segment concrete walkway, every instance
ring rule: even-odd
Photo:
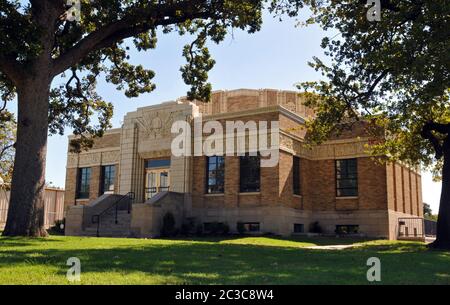
[[[353,248],[358,246],[356,245],[352,244],[354,245],[334,245],[320,246],[316,246],[306,247],[306,249],[321,250],[341,250]]]

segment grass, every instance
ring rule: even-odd
[[[78,257],[82,263],[81,284],[367,284],[366,275],[368,268],[366,264],[368,258],[377,257],[381,259],[382,267],[382,284],[450,284],[450,253],[427,250],[424,244],[411,242],[367,241],[348,239],[289,239],[266,237],[219,238],[184,240],[155,240],[58,237],[54,236],[44,239],[10,238],[0,238],[0,284],[69,284],[66,278],[67,269],[66,262],[69,257]],[[308,246],[346,244],[357,246],[351,249],[339,250],[306,249]]]

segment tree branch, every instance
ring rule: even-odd
[[[57,75],[65,71],[76,64],[83,58],[90,53],[110,46],[122,40],[148,31],[159,26],[181,23],[188,20],[203,18],[210,18],[214,16],[214,10],[206,11],[199,9],[199,7],[210,1],[198,0],[192,1],[185,1],[167,8],[167,4],[161,5],[157,5],[150,9],[148,14],[144,14],[140,13],[135,16],[131,13],[122,19],[111,23],[91,33],[63,54],[53,61],[53,75]],[[180,11],[184,14],[180,16]]]
[[[5,154],[7,150],[13,148],[15,146],[15,142],[14,144],[11,144],[4,147],[0,150],[0,160],[4,159],[3,158],[4,153]]]
[[[425,139],[429,140],[433,147],[435,151],[436,157],[438,160],[442,158],[444,150],[443,144],[441,144],[441,142],[433,133],[433,131],[437,132],[441,134],[445,134],[449,135],[450,133],[450,122],[449,124],[445,124],[437,123],[431,121],[426,123],[423,127],[421,134],[421,136]]]

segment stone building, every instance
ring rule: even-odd
[[[367,154],[366,146],[371,141],[361,124],[337,138],[312,148],[304,148],[305,120],[314,117],[314,112],[306,107],[298,93],[273,90],[235,90],[214,92],[209,103],[188,102],[186,98],[138,109],[126,115],[121,128],[108,131],[103,137],[96,140],[91,150],[77,154],[68,152],[65,201],[66,217],[66,235],[79,235],[153,237],[159,235],[163,216],[169,211],[174,215],[177,228],[189,221],[202,226],[206,230],[214,223],[226,223],[234,233],[239,225],[249,233],[272,233],[284,235],[307,233],[319,226],[324,234],[344,233],[395,239],[403,229],[420,236],[422,227],[404,228],[399,218],[422,218],[423,214],[420,172],[399,164],[378,162]],[[227,121],[258,122],[278,122],[279,126],[277,130],[279,161],[275,167],[261,167],[261,156],[240,156],[229,154],[229,146],[225,156],[215,155],[210,156],[198,155],[174,156],[171,147],[173,140],[179,133],[172,133],[172,124],[177,121],[184,121],[195,127],[195,119],[201,116],[203,125],[216,120],[225,126]],[[185,135],[187,143],[191,143],[191,153],[197,142],[192,133]],[[249,147],[249,134],[244,133],[245,145]],[[209,136],[203,133],[201,140]],[[241,135],[236,134],[236,142]]]

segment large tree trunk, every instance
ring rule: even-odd
[[[431,245],[432,248],[443,249],[450,249],[450,134],[445,141],[443,147],[443,153],[444,161],[442,173],[442,190],[440,202],[440,206],[438,218],[437,229],[437,238],[435,242]]]
[[[48,100],[51,80],[45,76],[45,73],[34,73],[18,87],[18,116],[16,150],[11,189],[11,195],[7,221],[3,236],[30,236],[37,237],[47,235],[44,226],[44,201],[45,179],[45,168],[48,130]]]

